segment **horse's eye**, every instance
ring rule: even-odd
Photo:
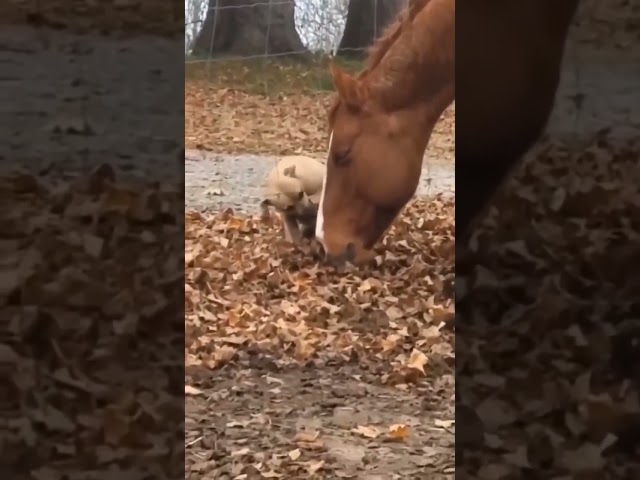
[[[350,150],[346,150],[342,151],[334,152],[333,156],[333,160],[337,167],[338,166],[346,166],[350,161]]]

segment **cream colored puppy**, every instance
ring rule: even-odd
[[[320,161],[309,157],[301,156],[286,156],[281,158],[279,162],[269,174],[266,182],[265,199],[260,203],[264,215],[269,215],[269,207],[273,207],[280,215],[284,224],[285,238],[295,243],[299,242],[302,237],[311,238],[314,234],[318,207],[326,165]]]

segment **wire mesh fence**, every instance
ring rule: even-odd
[[[306,59],[311,55],[340,53],[354,57],[361,56],[369,45],[397,13],[405,2],[401,0],[185,0],[185,63],[206,63],[220,61],[263,59],[285,57]],[[599,1],[587,0],[582,2],[580,20],[585,26],[582,31],[597,32],[613,23],[622,24],[624,30],[637,27],[637,13],[633,2],[617,0],[617,8],[605,8]],[[350,20],[352,27],[349,31],[344,30]]]
[[[349,5],[349,0],[185,0],[185,55],[187,63],[216,61],[243,60],[268,57],[306,57],[312,54],[337,52],[345,27]],[[380,10],[377,0],[356,1],[371,10],[366,14],[356,13],[358,21],[371,24],[358,26],[360,31],[371,30],[373,38],[377,37],[380,20],[376,17]],[[365,50],[364,46],[351,47],[341,45],[341,51],[351,51],[359,55]]]
[[[204,78],[211,80],[226,78],[230,87],[247,87],[267,95],[282,91],[286,84],[295,84],[295,89],[332,90],[332,85],[327,71],[326,58],[338,54],[342,63],[348,68],[358,70],[368,48],[397,14],[407,0],[185,0],[185,58],[187,79]]]
[[[328,76],[326,57],[338,54],[339,60],[349,68],[357,71],[369,47],[396,15],[407,0],[185,0],[185,60],[188,79],[204,75],[208,79],[226,77],[237,79],[237,69],[248,68],[253,72],[252,86],[258,76],[262,79],[260,92],[267,95],[280,91],[281,75],[273,75],[283,65],[294,66],[288,71],[306,80],[295,84],[315,90],[332,90],[331,80]],[[226,75],[230,70],[236,70],[232,75]]]

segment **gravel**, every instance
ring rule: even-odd
[[[3,107],[0,111],[0,157],[4,160],[0,170],[18,165],[34,168],[54,165],[62,172],[85,171],[103,163],[115,164],[132,173],[139,173],[158,180],[180,182],[184,124],[184,102],[180,93],[184,87],[184,71],[173,60],[183,55],[180,42],[146,36],[135,39],[114,39],[105,37],[71,35],[50,29],[10,26],[4,25],[0,32],[0,103]]]
[[[547,130],[552,137],[561,138],[565,140],[581,140],[576,135],[587,138],[599,130],[608,127],[613,127],[610,134],[614,138],[630,138],[637,137],[640,130],[640,111],[637,107],[640,103],[640,54],[633,55],[627,51],[606,52],[602,51],[590,53],[567,51],[556,102]]]
[[[185,202],[187,208],[208,209],[233,208],[235,212],[258,213],[258,204],[262,198],[264,183],[267,175],[277,162],[277,157],[267,157],[247,155],[242,156],[218,154],[187,149],[185,156]],[[422,196],[441,192],[453,194],[455,185],[454,168],[437,164],[423,169],[417,193]]]

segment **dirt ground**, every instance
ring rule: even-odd
[[[356,366],[328,365],[319,370],[312,368],[282,369],[273,364],[256,361],[248,368],[226,368],[214,373],[209,370],[192,368],[188,370],[189,384],[197,383],[201,393],[186,399],[187,455],[187,478],[236,478],[244,473],[249,478],[357,478],[361,479],[422,478],[439,479],[454,478],[454,444],[453,377],[447,380],[435,379],[435,383],[409,392],[377,385],[368,378],[370,374]],[[410,429],[410,439],[396,441],[386,433],[390,427],[398,424]]]

